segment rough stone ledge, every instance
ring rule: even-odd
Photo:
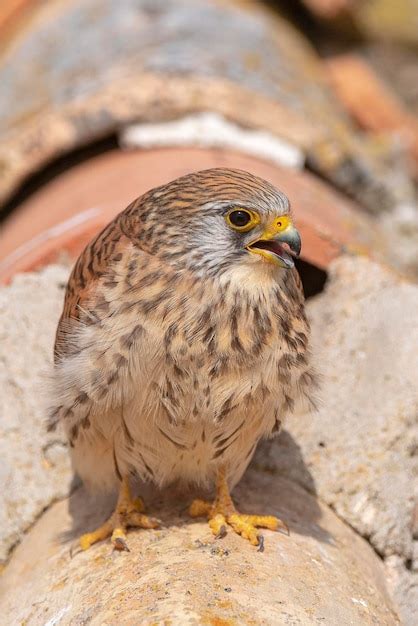
[[[324,375],[323,402],[319,415],[297,416],[288,422],[287,429],[277,441],[262,445],[255,461],[260,467],[284,476],[320,497],[360,534],[368,538],[377,551],[385,557],[386,577],[406,624],[415,624],[418,593],[417,508],[414,498],[417,487],[417,472],[416,351],[418,288],[365,259],[347,257],[331,265],[327,290],[308,303],[319,364]],[[64,442],[55,435],[51,438],[45,434],[42,406],[39,397],[39,374],[50,359],[55,325],[60,310],[68,267],[52,266],[37,274],[18,275],[11,286],[0,290],[0,314],[2,318],[0,333],[0,453],[2,460],[0,468],[0,558],[5,560],[10,549],[54,500],[65,497],[71,482],[71,472]]]
[[[418,363],[418,286],[403,280],[383,267],[364,258],[346,256],[337,260],[330,266],[328,283],[325,292],[308,302],[308,311],[311,322],[315,358],[322,374],[321,405],[317,414],[293,416],[286,424],[287,431],[278,438],[259,447],[255,461],[260,467],[297,482],[334,509],[339,516],[365,538],[384,559],[390,588],[399,606],[405,625],[415,626],[417,622],[418,592],[418,391],[417,387]]]
[[[0,563],[5,561],[11,548],[20,541],[25,531],[53,501],[65,497],[68,493],[71,480],[71,469],[65,440],[55,433],[46,434],[44,404],[42,391],[44,386],[43,375],[52,359],[52,348],[55,329],[62,305],[65,284],[70,270],[66,267],[57,265],[46,268],[43,272],[16,276],[11,286],[0,289],[0,456]]]
[[[235,492],[237,504],[245,511],[275,513],[288,520],[291,536],[265,531],[265,553],[260,552],[232,532],[220,541],[212,537],[206,522],[189,521],[186,512],[188,497],[179,500],[174,493],[155,499],[149,508],[163,520],[163,529],[153,531],[132,531],[129,536],[130,553],[113,553],[108,542],[98,544],[86,552],[69,556],[73,537],[103,519],[105,507],[89,498],[82,488],[69,499],[53,505],[34,526],[17,549],[0,582],[0,613],[8,623],[38,625],[119,624],[204,624],[219,625],[248,624],[323,624],[392,626],[399,622],[386,592],[382,565],[370,547],[328,509],[294,483],[251,470]]]

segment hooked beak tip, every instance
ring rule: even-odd
[[[301,238],[299,232],[293,225],[281,233],[277,238],[277,240],[288,245],[291,252],[297,259],[300,255],[301,249]]]

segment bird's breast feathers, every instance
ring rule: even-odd
[[[299,396],[310,398],[314,378],[308,360],[308,326],[303,307],[303,298],[295,275],[287,271],[287,281],[280,283],[266,279],[258,285],[231,276],[221,281],[201,281],[192,276],[167,275],[153,258],[145,265],[139,263],[139,253],[133,253],[100,280],[88,300],[80,305],[80,318],[65,329],[66,353],[56,365],[54,376],[55,399],[51,420],[63,421],[72,446],[79,451],[101,439],[115,442],[122,462],[137,470],[140,457],[141,472],[161,482],[179,475],[203,479],[209,475],[209,466],[234,459],[236,478],[242,474],[260,437],[277,432],[284,417],[292,411]],[[195,460],[200,459],[200,476]]]

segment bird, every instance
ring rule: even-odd
[[[286,523],[272,515],[248,515],[237,510],[230,494],[249,464],[260,439],[278,435],[283,422],[300,401],[314,407],[317,378],[311,357],[309,325],[305,311],[303,288],[294,262],[301,252],[301,237],[293,222],[288,198],[270,183],[250,173],[236,169],[216,168],[191,173],[146,192],[116,216],[80,255],[69,278],[55,340],[53,370],[50,378],[49,431],[61,424],[67,436],[74,470],[90,489],[119,492],[114,513],[97,529],[79,537],[82,550],[109,537],[115,549],[128,550],[127,531],[131,528],[157,528],[160,521],[145,514],[143,499],[133,496],[132,484],[140,479],[161,487],[177,482],[215,489],[214,501],[195,499],[188,510],[192,517],[206,517],[215,538],[234,531],[262,551],[265,541],[260,529],[286,530]]]

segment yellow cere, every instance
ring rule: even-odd
[[[269,224],[264,231],[261,238],[267,240],[275,237],[279,233],[284,231],[290,226],[292,226],[292,222],[291,218],[287,215],[283,215],[275,218]]]
[[[287,215],[281,215],[283,216],[276,217],[267,225],[262,235],[254,241],[267,241],[276,237],[281,233],[292,227],[293,225],[291,218]],[[259,248],[253,248],[252,245],[253,241],[247,248],[250,252],[260,256],[269,262],[280,266],[285,267],[282,261],[275,255],[271,251]]]

